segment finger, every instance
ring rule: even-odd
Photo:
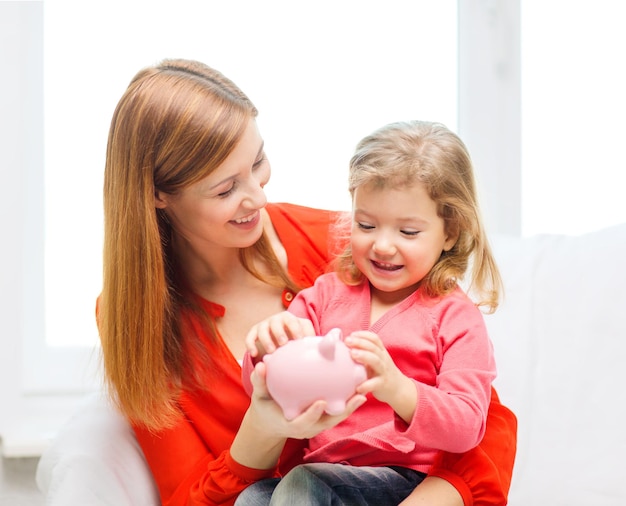
[[[290,320],[286,323],[285,329],[289,337],[289,339],[294,340],[300,339],[308,335],[313,335],[312,331],[307,334],[304,322],[308,321],[299,318],[295,318]]]
[[[314,335],[314,331],[313,324],[307,319],[296,317],[290,313],[286,312],[279,322],[278,320],[272,322],[272,332],[280,345],[284,344],[289,340],[299,339],[306,336]]]
[[[346,402],[346,418],[352,414],[357,409],[365,403],[367,399],[365,395],[362,395],[359,391],[354,395]]]
[[[356,332],[345,338],[344,342],[350,349],[360,349],[374,352],[377,350],[383,350],[385,349],[384,345],[378,336],[370,332]]]
[[[275,318],[271,318],[262,322],[258,326],[257,339],[258,341],[257,346],[261,345],[267,353],[272,353],[281,345],[280,340],[280,336],[276,334],[285,333],[279,320]]]
[[[300,329],[301,335],[300,337],[310,336],[314,336],[316,333],[315,329],[312,322],[308,319],[303,318],[299,318]]]
[[[271,397],[267,388],[266,381],[266,367],[265,363],[261,361],[257,363],[251,375],[251,381],[253,388],[253,395],[260,397],[267,398]]]
[[[247,333],[245,340],[245,348],[250,354],[253,358],[259,356],[260,352],[257,339],[258,333],[258,325],[256,325]]]
[[[289,341],[288,332],[289,332],[290,318],[286,315],[279,318],[274,318],[270,319],[269,324],[268,332],[272,337],[274,341],[273,341],[277,346],[281,346],[285,344]]]
[[[368,372],[368,376],[371,376],[376,373],[380,371],[381,367],[380,365],[382,361],[380,356],[376,350],[365,350],[358,348],[350,348],[350,355],[353,361],[364,366]]]
[[[374,377],[366,380],[356,387],[356,393],[363,395],[374,392],[380,385],[380,380],[378,376]]]
[[[352,336],[372,342],[380,342],[380,340],[379,336],[375,333],[370,331],[363,330],[359,330],[351,333],[350,336]]]
[[[315,402],[294,419],[288,422],[289,426],[289,436],[298,439],[303,439],[312,437],[318,434],[327,427],[323,422],[325,415],[325,411],[327,404],[324,400],[315,401]]]

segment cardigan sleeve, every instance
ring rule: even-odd
[[[452,484],[460,493],[466,506],[503,506],[507,504],[516,452],[517,432],[517,420],[513,412],[501,404],[496,391],[492,389],[491,402],[488,410],[486,431],[481,443],[471,450],[460,454],[440,452],[428,475],[443,478]]]

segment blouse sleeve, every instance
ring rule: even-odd
[[[440,452],[429,474],[447,480],[460,492],[465,506],[503,506],[507,504],[516,451],[517,431],[517,420],[514,414],[507,408],[501,404],[496,392],[492,390],[491,400],[488,413],[486,431],[481,443],[470,451],[460,454]]]
[[[159,490],[163,506],[202,505],[232,505],[238,495],[246,486],[259,480],[277,475],[275,469],[259,470],[242,466],[232,459],[228,450],[222,451],[219,455],[215,455],[207,449],[205,443],[188,421],[183,420],[175,428],[155,434],[136,427],[135,433],[150,466]]]

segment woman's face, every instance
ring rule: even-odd
[[[267,201],[263,188],[270,178],[270,165],[264,154],[263,141],[258,130],[255,120],[251,118],[239,142],[231,153],[217,169],[204,179],[187,187],[175,195],[158,192],[155,207],[164,209],[176,234],[185,239],[194,246],[205,249],[209,247],[242,248],[252,245],[260,238],[263,228],[260,210],[266,205]]]

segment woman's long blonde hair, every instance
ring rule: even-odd
[[[471,263],[471,269],[468,290],[479,306],[484,306],[489,313],[497,308],[502,288],[501,277],[489,245],[480,214],[472,165],[468,151],[461,139],[442,124],[422,121],[392,123],[377,130],[360,141],[350,162],[349,171],[349,190],[352,196],[356,188],[365,184],[372,184],[380,188],[400,188],[417,183],[423,184],[429,195],[437,204],[439,216],[444,219],[446,233],[459,237],[451,250],[442,253],[440,258],[422,283],[422,288],[431,296],[439,296],[451,292],[463,278]],[[346,283],[355,284],[362,282],[363,276],[354,263],[349,245],[337,261],[339,273]]]
[[[206,388],[195,373],[188,348],[203,354],[202,347],[184,325],[181,315],[183,307],[201,314],[201,309],[189,291],[170,246],[173,231],[163,211],[155,209],[156,191],[172,194],[206,177],[226,159],[237,143],[249,119],[258,115],[255,106],[237,86],[219,72],[201,63],[187,60],[164,60],[160,64],[141,70],[132,80],[115,109],[109,132],[104,179],[104,221],[103,288],[98,307],[98,323],[102,346],[105,381],[122,412],[133,422],[154,430],[169,426],[180,416],[177,404],[178,393],[183,384]],[[289,280],[264,236],[256,244],[240,253],[242,263],[257,277],[265,279],[254,269],[252,259],[256,256],[265,259],[275,276],[267,283],[290,286]],[[203,315],[208,334],[215,336],[214,326],[207,315]],[[211,368],[211,357],[207,355],[204,367]]]

